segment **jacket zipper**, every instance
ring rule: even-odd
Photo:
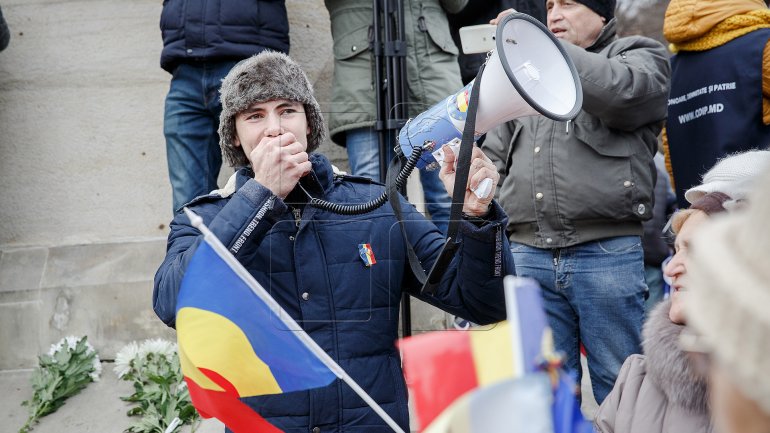
[[[296,227],[299,228],[301,221],[301,209],[297,208],[292,208],[292,212],[294,216],[295,222]]]

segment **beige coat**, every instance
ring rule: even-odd
[[[671,301],[664,301],[654,309],[644,327],[643,336],[643,345],[646,355],[633,355],[627,358],[621,369],[614,387],[600,407],[593,421],[598,433],[711,433],[712,429],[708,401],[706,379],[693,371],[686,354],[679,349],[678,342],[683,326],[672,323],[668,317]]]

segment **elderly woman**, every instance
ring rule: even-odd
[[[711,402],[715,423],[719,431],[725,433],[770,433],[770,304],[770,224],[770,172],[765,173],[754,196],[750,196],[748,208],[744,214],[736,214],[712,223],[697,235],[693,245],[688,282],[699,287],[692,294],[685,309],[689,326],[700,335],[700,345],[712,360],[709,364],[710,376]]]
[[[670,299],[659,304],[651,313],[643,329],[643,348],[645,355],[633,355],[626,359],[613,389],[598,411],[594,421],[597,431],[603,433],[712,432],[707,391],[707,378],[691,364],[687,355],[679,346],[679,339],[685,324],[683,306],[689,294],[690,287],[686,279],[689,257],[690,244],[693,234],[711,215],[725,211],[724,203],[730,201],[730,197],[720,192],[713,192],[704,195],[689,208],[676,213],[672,221],[672,229],[676,234],[675,255],[663,271],[671,279],[673,292]]]

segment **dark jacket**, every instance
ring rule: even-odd
[[[593,420],[598,433],[709,433],[713,430],[709,405],[707,378],[694,369],[687,355],[679,346],[679,338],[684,326],[673,323],[669,318],[671,301],[667,300],[656,307],[645,324],[643,332],[643,346],[645,355],[633,355],[626,359],[612,391],[603,402]]]
[[[342,216],[307,206],[297,221],[284,202],[254,180],[247,169],[241,169],[224,191],[198,198],[189,205],[246,268],[271,294],[276,300],[343,369],[408,432],[407,392],[402,374],[400,357],[394,343],[398,336],[399,302],[404,289],[431,304],[475,322],[490,323],[505,317],[502,277],[513,269],[502,227],[505,221],[502,209],[495,203],[490,223],[480,228],[468,222],[462,222],[458,255],[450,265],[435,296],[417,295],[418,286],[409,269],[403,239],[390,206],[386,205],[370,213],[356,216]],[[269,421],[288,433],[306,433],[316,426],[323,432],[390,432],[390,428],[347,386],[336,380],[331,386],[293,393],[246,398],[246,402]],[[202,236],[181,213],[171,222],[167,256],[156,275],[153,301],[156,313],[167,324],[174,326],[176,298],[185,269]],[[311,195],[337,203],[363,203],[379,195],[384,188],[365,179],[334,175],[327,158],[312,153],[313,175],[303,178],[303,185]],[[429,270],[443,243],[442,234],[411,205],[402,199],[406,232],[421,262]],[[358,244],[370,243],[377,263],[367,268],[359,255]]]
[[[583,91],[583,109],[572,123],[558,122],[543,116],[521,117],[491,130],[482,148],[496,165],[500,175],[499,199],[509,217],[508,231],[514,241],[540,248],[558,248],[611,237],[642,234],[641,221],[651,218],[655,172],[653,159],[666,110],[670,71],[667,51],[663,45],[649,38],[633,36],[616,39],[614,18],[603,29],[594,45],[584,49],[565,41],[561,43],[577,67]]]
[[[496,18],[501,11],[513,8],[518,12],[530,15],[545,24],[546,20],[545,1],[537,0],[500,0],[490,1],[470,1],[460,12],[448,15],[450,30],[453,39],[458,48],[462,48],[459,33],[461,27],[484,24],[488,24],[491,19]],[[463,83],[467,84],[476,76],[481,65],[486,59],[486,53],[466,54],[460,49],[458,60]]]
[[[8,45],[10,41],[10,31],[6,21],[2,14],[2,10],[0,8],[0,51],[4,50]]]
[[[289,53],[289,25],[284,0],[168,0],[164,2],[160,23],[164,47],[161,54],[161,67],[172,74],[176,64],[188,62],[238,60],[245,59],[266,49]]]
[[[644,252],[644,260],[646,265],[659,267],[662,263],[671,253],[671,248],[662,231],[671,215],[676,211],[676,198],[666,170],[663,154],[657,153],[654,158],[657,175],[654,190],[654,205],[652,213],[652,218],[643,223],[643,229],[642,244]]]

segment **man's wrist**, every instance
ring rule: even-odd
[[[486,212],[480,215],[467,214],[464,210],[461,214],[463,219],[473,223],[478,226],[480,226],[488,222],[488,218],[492,213],[492,206],[491,201],[487,208]]]

